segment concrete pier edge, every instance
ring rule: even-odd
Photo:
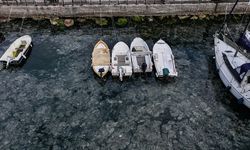
[[[189,4],[158,4],[146,5],[142,4],[138,5],[86,5],[79,6],[77,5],[71,6],[72,5],[59,6],[61,5],[53,6],[18,6],[14,5],[10,6],[4,5],[0,5],[0,18],[24,18],[42,17],[46,18],[57,17],[100,17],[123,16],[172,16],[195,15],[199,15],[203,14],[208,15],[219,15],[228,13],[234,5],[233,3],[205,3],[193,4],[187,3]],[[239,2],[235,9],[233,13],[236,14],[250,14],[250,6],[248,2]]]

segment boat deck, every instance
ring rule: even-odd
[[[143,63],[146,63],[145,56],[136,56],[137,62],[140,67]]]
[[[130,64],[131,63],[126,63],[126,56],[128,55],[116,55],[116,56],[118,59],[118,63],[114,65],[117,66],[129,66]]]

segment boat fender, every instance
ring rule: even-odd
[[[237,99],[237,103],[239,104],[243,104],[244,100],[243,98],[239,98],[241,99]]]
[[[231,86],[227,86],[226,89],[229,90],[231,89]]]

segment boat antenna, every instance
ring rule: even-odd
[[[229,15],[229,20],[230,18],[230,17],[234,10],[239,1],[240,0],[236,0],[235,4],[234,5],[228,15]],[[219,32],[220,33],[222,29],[223,29],[225,24],[227,23],[228,19],[227,17],[226,17],[223,24],[220,29]],[[226,16],[227,16],[227,15],[226,14]]]

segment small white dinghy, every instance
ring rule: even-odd
[[[153,57],[154,63],[156,70],[156,77],[176,77],[178,73],[177,73],[175,65],[174,54],[173,56],[172,51],[169,45],[164,41],[160,39],[161,40],[157,41],[153,47]]]
[[[99,41],[98,41],[93,50],[92,55],[92,67],[94,71],[99,77],[103,77],[108,73],[110,65],[110,51],[106,43],[101,40]]]
[[[250,108],[250,60],[244,55],[243,54],[240,48],[236,43],[229,39],[223,34],[216,33],[214,37],[215,52],[215,56],[216,66],[218,70],[219,75],[221,79],[224,84],[237,99],[238,103],[243,104],[249,108]]]
[[[130,53],[129,48],[126,43],[122,42],[118,42],[113,48],[112,53],[112,75],[115,76],[119,76],[119,77],[121,81],[123,80],[123,76],[131,76],[132,74],[132,65]]]
[[[135,73],[148,72],[152,72],[152,68],[153,64],[151,58],[151,56],[152,52],[150,51],[148,46],[146,42],[142,39],[138,37],[136,37],[132,42],[130,46],[131,57],[132,59],[133,72]]]
[[[7,68],[11,65],[16,66],[21,64],[27,57],[28,56],[26,56],[31,49],[32,45],[32,40],[30,36],[29,35],[25,35],[15,40],[5,52],[0,59],[0,60],[2,67],[0,69]]]

